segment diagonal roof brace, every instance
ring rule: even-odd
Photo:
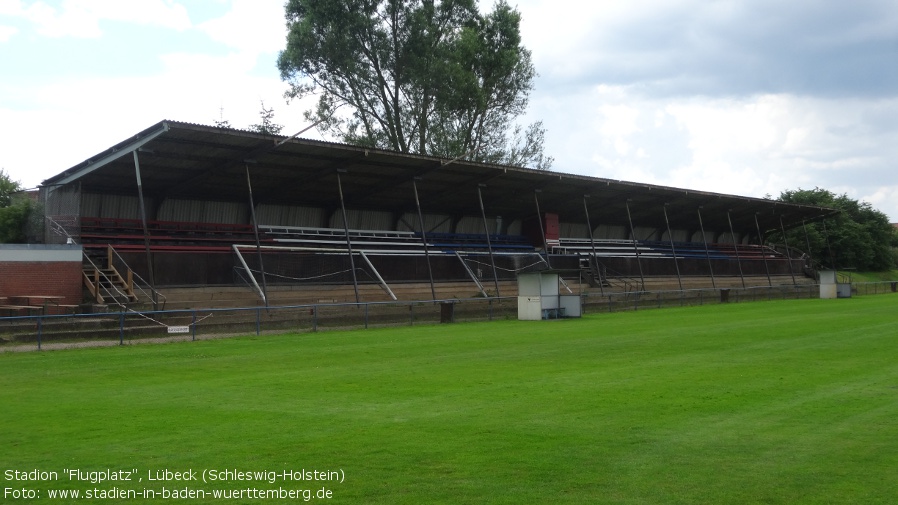
[[[54,182],[54,186],[62,186],[81,178],[124,156],[129,155],[136,150],[140,150],[143,146],[170,130],[167,122],[161,122],[157,130],[151,132],[147,135],[143,132],[128,140],[113,147],[102,153],[97,160],[89,159],[64,173],[62,178]]]

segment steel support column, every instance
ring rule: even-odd
[[[767,260],[767,256],[763,249],[764,245],[764,238],[761,232],[759,224],[757,217],[757,213],[755,213],[754,218],[756,225],[757,230],[762,253],[762,257],[764,264],[769,286],[772,287],[772,280],[770,274]]]
[[[454,251],[455,256],[459,259],[463,267],[473,281],[484,298],[489,298],[483,286],[474,273],[470,268],[465,261],[458,252],[459,251]]]
[[[584,208],[588,229],[592,254],[591,260],[590,262],[591,268],[595,268],[594,272],[598,280],[601,295],[604,296],[604,279],[599,268],[593,233],[593,230],[591,225],[590,218],[586,201],[589,195],[584,195],[583,200]]]
[[[253,228],[257,254],[262,282],[262,297],[266,310],[269,306],[267,294],[267,286],[259,236],[258,225],[256,217],[253,194],[250,175],[249,164],[245,164],[246,179],[247,183],[250,212]],[[252,271],[246,272],[252,277]]]
[[[825,223],[825,219],[821,219],[822,227],[823,225],[824,236],[826,243],[827,249],[829,253],[831,264],[833,270],[837,270],[837,268],[834,257],[829,238],[827,228]]]
[[[667,210],[668,205],[666,202],[663,207],[665,220],[666,224],[674,260],[675,266],[676,271],[678,279],[678,284],[681,291],[683,291],[683,285],[677,259],[676,249],[674,243],[670,226]]]
[[[153,258],[150,249],[150,243],[145,204],[139,163],[137,149],[132,151],[135,170],[141,219],[144,238],[145,252],[146,252],[149,281],[151,289],[151,294],[154,310],[158,310],[158,298],[155,285],[155,278],[153,264]]]
[[[780,216],[781,231],[783,235],[783,239],[786,252],[789,263],[790,274],[794,285],[796,285],[796,281],[795,277],[794,270],[792,263],[791,251],[789,247],[786,232],[782,218],[782,216]]]
[[[348,252],[349,256],[351,273],[352,277],[356,303],[360,303],[360,299],[358,285],[351,241],[349,233],[348,220],[345,204],[340,173],[346,170],[337,170],[336,174],[337,178],[339,195],[340,199],[344,229]]]
[[[490,260],[494,278],[494,282],[496,290],[496,296],[499,297],[500,293],[497,272],[495,264],[493,250],[491,244],[490,234],[485,213],[485,209],[482,197],[482,193],[481,188],[485,186],[483,184],[479,184],[477,188],[477,192],[480,206],[487,243]]]
[[[746,285],[741,263],[741,258],[739,252],[739,244],[737,243],[735,234],[730,215],[729,209],[727,212],[727,216],[733,242],[735,252],[736,254],[737,262],[743,289]]]
[[[709,271],[712,283],[712,288],[716,289],[716,284],[713,271],[713,267],[711,259],[710,252],[706,236],[702,218],[701,211],[702,207],[699,207],[697,210],[699,221],[701,231],[707,259],[709,266]]]
[[[635,228],[633,224],[631,213],[629,206],[629,198],[625,203],[629,223],[631,232],[631,236],[633,241],[634,249],[636,256],[637,263],[639,271],[641,283],[641,291],[645,291],[645,281],[643,271],[641,264],[641,257],[638,246],[635,232]]]
[[[805,220],[802,220],[802,225],[806,240],[806,253],[809,257],[810,263],[811,268],[814,269],[814,260],[811,254],[811,247],[810,243],[809,236]]]
[[[542,190],[536,189],[534,192],[534,202],[535,200],[537,218],[539,225],[542,239],[544,247],[545,261],[547,266],[551,269],[551,265],[549,259],[549,252],[546,234],[545,233],[545,228],[543,222],[543,218],[541,213],[539,204],[538,195]]]
[[[422,210],[421,206],[416,182],[417,178],[412,179],[413,184],[414,196],[417,209],[421,233],[422,243],[423,244],[428,271],[432,295],[432,299],[436,301],[435,287],[428,247]]]
[[[359,253],[360,257],[365,261],[379,282],[383,290],[390,296],[393,301],[397,301],[397,298],[390,288],[388,284],[384,280],[378,271],[370,260],[365,253],[364,250],[360,250]]]

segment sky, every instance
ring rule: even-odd
[[[546,154],[554,157],[553,171],[752,197],[778,197],[783,191],[821,188],[868,203],[898,223],[898,3],[893,0],[626,0],[508,0],[522,14],[522,42],[531,52],[538,73],[524,124],[541,120],[547,129]],[[0,0],[0,168],[25,187],[32,187],[164,119],[210,125],[223,119],[239,129],[258,123],[263,102],[288,136],[308,126],[301,117],[309,102],[286,101],[275,59],[285,43],[284,0]],[[493,0],[481,1],[482,13],[493,8]],[[312,130],[303,137],[329,140]]]

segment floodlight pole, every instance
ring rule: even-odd
[[[477,191],[484,227],[490,260],[494,278],[494,283],[496,290],[496,297],[500,296],[499,286],[497,273],[490,236],[489,230],[485,213],[485,209],[483,201],[481,188],[486,186],[483,184],[478,184]]]
[[[668,203],[665,203],[663,207],[665,220],[666,224],[672,251],[680,290],[683,291],[683,285],[677,259],[676,249],[674,243],[669,221],[668,215],[667,211]]]
[[[757,213],[755,213],[754,218],[756,225],[757,233],[758,231],[759,242],[762,248],[762,257],[764,264],[769,286],[772,287],[772,281],[767,261],[767,255],[763,252],[764,242],[763,236],[760,229],[759,222],[757,217]]]
[[[344,169],[338,169],[336,173],[344,227],[345,236],[348,250],[352,277],[356,303],[360,303],[360,299],[357,279],[350,236],[349,233],[348,221],[345,204],[340,173],[347,171]]]
[[[712,283],[712,288],[716,289],[716,284],[713,271],[713,267],[710,255],[709,245],[708,244],[702,219],[701,212],[702,207],[700,205],[697,210],[699,221],[701,231],[707,259],[709,266],[709,271]]]
[[[727,215],[735,252],[736,253],[737,263],[743,288],[746,288],[746,285],[741,263],[741,257],[740,259],[739,249],[731,219],[730,215],[730,211],[728,209]]]
[[[269,306],[269,301],[267,295],[267,286],[260,241],[257,221],[255,211],[254,201],[250,175],[249,164],[245,162],[245,168],[248,192],[250,211],[256,245],[256,249],[260,268],[262,283],[262,297],[265,306],[267,310]],[[252,271],[246,272],[252,277]]]
[[[152,255],[150,249],[150,242],[142,183],[137,150],[136,148],[132,153],[134,162],[141,218],[147,262],[148,272],[151,290],[151,294],[154,310],[158,310],[158,297],[155,285],[155,279]]]
[[[433,301],[436,301],[435,287],[428,247],[422,210],[419,197],[416,181],[418,178],[412,178],[415,201],[417,208],[422,240],[428,271]]]

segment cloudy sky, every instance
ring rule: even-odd
[[[548,130],[547,147],[556,171],[756,197],[778,196],[783,190],[820,187],[870,203],[898,223],[898,3],[893,0],[718,0],[510,0],[523,15],[522,34],[539,73],[525,122],[541,119]],[[240,128],[258,122],[262,102],[275,110],[275,119],[289,135],[305,127],[301,115],[307,104],[285,102],[275,60],[284,43],[283,0],[0,0],[0,167],[25,186],[33,186],[163,119],[208,124],[223,119]],[[482,9],[491,9],[493,0],[482,0]]]

